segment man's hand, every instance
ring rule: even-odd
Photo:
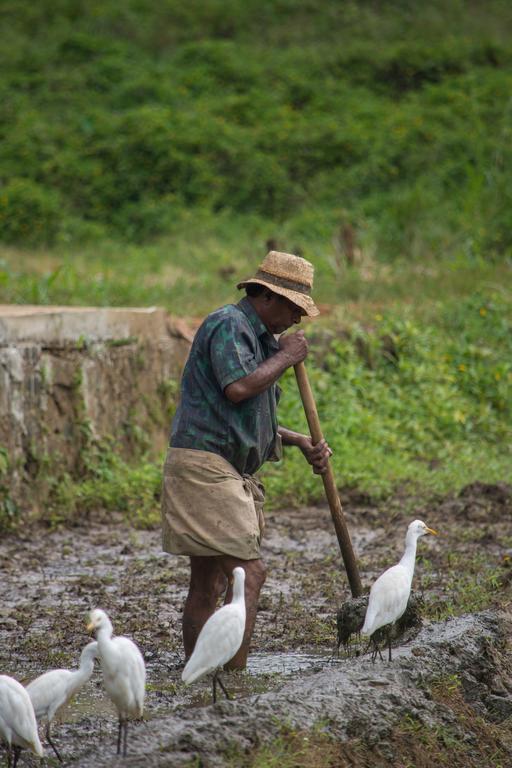
[[[315,445],[313,445],[311,439],[305,435],[303,440],[300,445],[300,448],[308,463],[312,465],[314,473],[322,475],[327,471],[328,462],[332,452],[325,439],[323,439]]]
[[[294,365],[302,361],[306,358],[308,351],[308,343],[303,330],[296,331],[298,332],[287,334],[282,334],[279,338],[279,344],[280,350],[286,354],[289,359],[289,366]]]

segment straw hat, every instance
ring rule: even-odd
[[[238,289],[250,284],[261,284],[276,293],[285,297],[300,307],[311,317],[319,315],[319,311],[310,295],[313,284],[314,266],[308,261],[295,255],[271,250],[260,265],[254,277],[236,284]]]

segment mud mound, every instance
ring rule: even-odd
[[[503,641],[510,633],[510,616],[488,613],[469,615],[425,627],[411,645],[397,649],[393,663],[371,663],[367,658],[330,661],[323,670],[285,684],[277,691],[249,697],[239,702],[224,702],[191,711],[185,710],[134,728],[130,748],[131,754],[122,764],[134,766],[178,766],[192,763],[204,766],[225,766],[225,753],[242,754],[277,737],[283,725],[307,732],[322,722],[334,739],[345,741],[356,738],[364,738],[365,743],[376,745],[387,738],[396,724],[405,718],[417,720],[429,727],[438,727],[447,722],[457,730],[453,715],[447,707],[433,698],[430,687],[436,681],[455,675],[461,680],[465,699],[484,718],[500,721],[512,715],[512,691],[510,660]],[[78,764],[85,768],[120,764],[111,758],[112,747],[110,743],[82,758]]]
[[[359,634],[363,626],[368,604],[369,594],[355,598],[351,598],[342,604],[337,614],[337,647],[344,646],[345,650],[349,650],[349,644],[352,637]],[[405,612],[392,627],[391,632],[392,642],[401,639],[402,643],[411,638],[418,633],[422,625],[422,611],[424,604],[423,595],[412,592]],[[376,641],[377,645],[385,645],[387,641],[387,628],[383,627],[374,634],[372,638]]]

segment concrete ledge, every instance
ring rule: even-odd
[[[121,453],[134,458],[141,449],[159,451],[166,446],[178,380],[193,337],[195,325],[169,315],[161,308],[46,307],[14,305],[0,307],[0,458],[0,524],[2,505],[15,506],[29,511],[43,506],[48,494],[47,476],[54,466],[73,475],[79,475],[83,463],[81,459],[85,441],[113,438]]]
[[[76,343],[80,338],[91,342],[134,337],[155,338],[168,335],[167,314],[163,308],[144,308],[64,307],[43,307],[28,305],[0,305],[0,345],[4,345],[28,341],[40,343],[46,346]]]

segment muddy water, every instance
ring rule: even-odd
[[[269,571],[260,601],[252,652],[246,672],[227,674],[223,680],[236,701],[211,706],[210,683],[207,679],[185,689],[180,679],[183,664],[180,633],[180,616],[188,585],[187,559],[167,555],[161,552],[159,531],[137,531],[120,518],[90,521],[73,529],[31,531],[0,540],[0,671],[24,682],[51,668],[76,666],[82,646],[90,640],[85,630],[87,611],[98,606],[110,613],[116,634],[128,634],[141,647],[147,666],[146,724],[133,726],[133,765],[181,765],[176,755],[205,753],[204,739],[196,734],[195,721],[201,722],[207,734],[218,717],[232,717],[235,730],[239,710],[247,717],[246,703],[257,710],[253,728],[273,732],[265,718],[295,718],[301,727],[325,711],[326,703],[312,710],[310,720],[301,714],[305,692],[311,702],[319,685],[335,697],[348,673],[367,677],[369,688],[388,690],[389,680],[377,678],[365,659],[350,660],[333,656],[336,634],[336,613],[340,603],[350,598],[327,508],[318,507],[276,512],[269,515],[263,554]],[[430,570],[428,589],[441,589],[444,546],[455,540],[469,523],[460,504],[407,513],[398,508],[380,510],[355,505],[348,510],[349,525],[366,584],[400,556],[405,528],[412,517],[420,516],[447,535],[445,542],[430,540],[422,543],[422,554],[432,562],[439,580],[433,584]],[[101,671],[97,667],[89,683],[62,714],[53,734],[66,762],[82,766],[112,764],[117,727],[115,711],[103,692]],[[504,522],[501,509],[487,523],[486,549],[494,556],[501,554]],[[158,745],[166,732],[173,758],[169,763],[141,757]],[[212,738],[212,766],[222,742]],[[190,748],[185,749],[181,741],[184,727],[189,736]],[[421,563],[415,577],[415,588],[422,588]],[[381,716],[378,711],[368,715],[370,721]],[[235,732],[229,729],[230,738],[237,740]],[[482,547],[482,537],[473,545]],[[356,677],[349,685],[358,687]]]

